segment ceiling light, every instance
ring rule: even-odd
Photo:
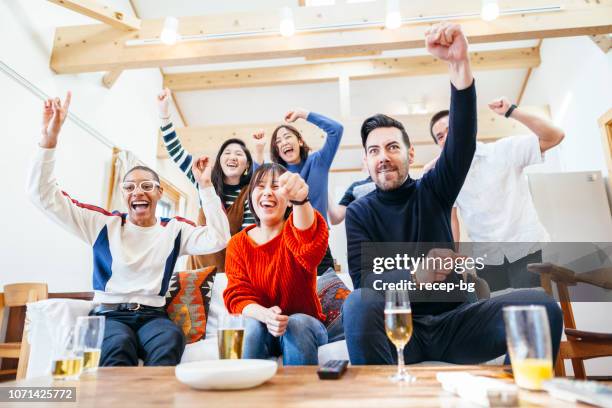
[[[482,20],[487,21],[493,21],[499,16],[500,12],[499,5],[497,0],[482,0],[481,16]]]
[[[160,37],[161,42],[167,45],[173,45],[179,40],[180,36],[178,33],[178,28],[179,22],[177,18],[173,17],[166,17],[164,21],[164,25]]]
[[[387,29],[396,29],[400,27],[402,23],[402,19],[399,6],[399,0],[387,0],[386,5],[386,12],[385,25]]]
[[[281,16],[280,25],[279,29],[282,36],[289,37],[295,34],[295,26],[292,9],[289,7],[283,7],[280,12]]]

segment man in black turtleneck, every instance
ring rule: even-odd
[[[364,122],[361,132],[369,172],[377,189],[348,206],[346,214],[349,271],[356,289],[346,300],[343,309],[343,321],[351,363],[356,364],[393,364],[397,359],[395,348],[387,338],[384,325],[384,293],[372,287],[372,272],[362,270],[361,257],[362,243],[374,242],[441,243],[447,253],[452,253],[453,240],[450,219],[451,208],[462,187],[475,152],[477,127],[475,87],[469,61],[467,40],[458,24],[439,23],[426,32],[426,48],[435,57],[448,62],[451,82],[451,96],[448,138],[435,168],[418,180],[411,179],[408,173],[410,159],[413,154],[408,135],[401,123],[385,115],[375,115]],[[406,362],[411,363],[427,360],[435,360],[463,364],[480,363],[497,357],[506,353],[506,345],[502,307],[511,304],[540,304],[546,307],[550,323],[554,357],[558,349],[562,326],[562,314],[556,303],[541,291],[523,290],[489,300],[470,303],[465,295],[454,293],[451,298],[434,301],[412,302],[414,333],[404,352]],[[457,282],[459,278],[454,271],[434,271],[418,268],[413,280],[418,283]]]

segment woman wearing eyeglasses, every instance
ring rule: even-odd
[[[155,209],[163,191],[156,172],[147,167],[137,166],[128,171],[121,185],[122,195],[128,207],[128,213],[109,212],[101,208],[76,201],[60,189],[54,176],[55,150],[59,133],[67,115],[70,99],[70,92],[62,105],[59,99],[47,100],[44,105],[42,135],[28,181],[28,191],[31,201],[52,220],[93,248],[93,273],[94,303],[99,305],[90,313],[107,317],[100,364],[104,366],[137,366],[139,357],[147,365],[175,365],[180,362],[185,343],[183,333],[168,317],[164,309],[165,297],[177,258],[182,255],[199,255],[217,252],[225,247],[230,237],[229,224],[221,203],[214,190],[211,180],[211,167],[207,157],[202,157],[194,163],[192,171],[200,187],[199,192],[202,209],[207,218],[207,226],[197,227],[190,221],[177,217],[172,219],[155,217]]]
[[[211,177],[214,188],[217,194],[221,199],[228,217],[231,235],[234,235],[247,226],[255,223],[254,219],[248,204],[246,190],[252,175],[253,161],[249,150],[241,139],[232,138],[225,141],[219,149],[212,170]],[[179,168],[194,185],[198,189],[198,183],[191,170],[193,159],[192,155],[183,148],[178,137],[171,119],[169,108],[171,95],[170,90],[166,88],[158,94],[157,102],[161,125],[162,139],[169,155]],[[190,256],[188,264],[188,269],[198,269],[211,265],[216,265],[218,271],[225,271],[225,249],[214,254],[199,256]],[[198,216],[198,225],[206,225],[207,219],[201,210]]]

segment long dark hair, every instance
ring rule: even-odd
[[[276,163],[265,163],[258,167],[258,168],[253,175],[250,181],[248,189],[248,202],[249,208],[255,220],[256,225],[260,227],[260,220],[253,205],[252,194],[255,188],[266,175],[271,174],[273,178],[277,178],[288,171],[283,165]],[[286,220],[291,212],[292,208],[288,206],[285,212],[284,219]]]
[[[235,138],[230,138],[223,143],[218,151],[214,165],[211,174],[211,181],[218,196],[223,197],[224,176],[220,161],[224,150],[229,145],[234,143],[240,145],[246,156],[247,160],[247,170],[246,174],[241,175],[239,183],[240,189],[250,182],[253,170],[253,162],[251,154],[249,150],[241,139]]]
[[[287,166],[287,163],[281,158],[278,147],[276,141],[278,133],[283,128],[294,134],[302,144],[300,147],[300,158],[302,162],[305,162],[311,149],[306,143],[303,138],[299,130],[291,125],[283,124],[277,127],[273,132],[271,139],[270,150],[271,155],[271,159],[274,163],[278,163],[283,166]]]

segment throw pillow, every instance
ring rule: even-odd
[[[193,271],[189,271],[175,272],[171,278],[169,286],[169,290],[166,296],[166,308],[169,318],[182,329],[188,344],[204,339],[206,335],[206,324],[208,315],[213,283],[216,272],[216,266],[211,266]]]
[[[317,278],[317,292],[322,308],[323,313],[326,315],[325,326],[329,327],[339,319],[341,315],[341,309],[345,299],[347,298],[351,291],[337,275],[336,271],[330,268],[323,274]]]

